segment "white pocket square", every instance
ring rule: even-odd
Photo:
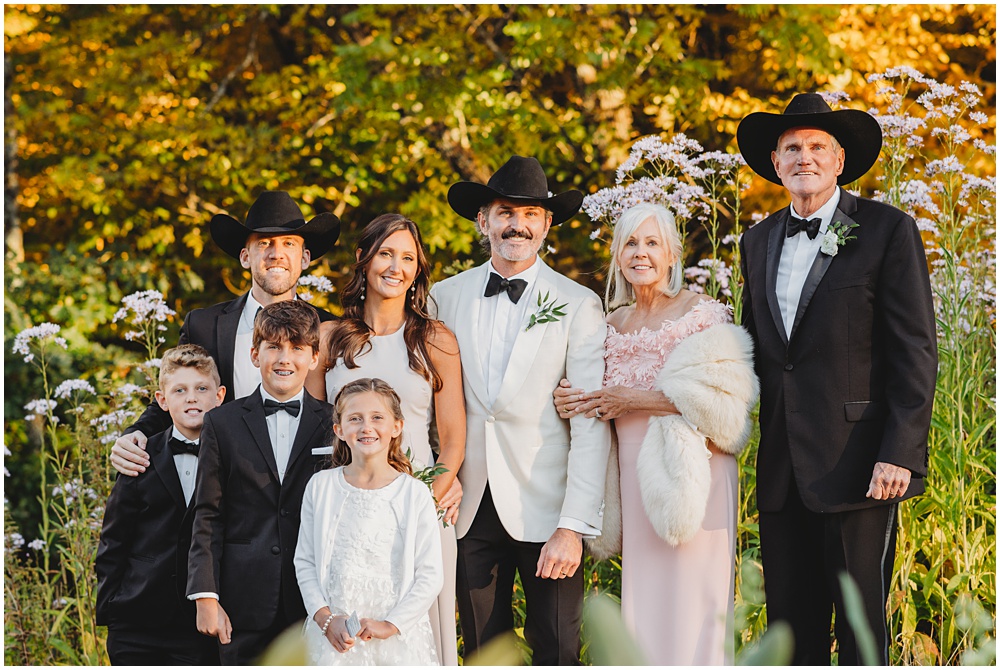
[[[311,449],[312,455],[316,456],[329,455],[333,454],[333,446],[324,446],[322,447],[316,447]]]

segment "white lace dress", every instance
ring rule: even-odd
[[[410,477],[400,476],[389,485],[377,490],[357,489],[345,481],[341,469],[336,469],[338,484],[348,492],[336,530],[329,539],[332,544],[327,572],[321,579],[329,602],[334,610],[346,614],[357,612],[358,618],[386,620],[405,594],[400,593],[406,580],[403,554],[406,550],[405,526],[417,524],[417,519],[400,518],[390,501],[399,494],[400,487],[417,482]],[[318,665],[438,665],[438,659],[429,618],[425,613],[416,624],[385,640],[373,639],[367,643],[356,638],[354,647],[344,653],[338,653],[321,633],[314,621],[305,625],[310,664]]]

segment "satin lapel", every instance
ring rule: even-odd
[[[489,406],[481,353],[483,335],[480,331],[480,302],[485,284],[487,266],[485,264],[469,271],[458,299],[458,308],[456,312],[455,334],[459,342],[463,372],[472,390],[484,407]]]
[[[259,387],[246,397],[243,405],[244,411],[243,419],[254,441],[270,470],[275,482],[279,482],[274,450],[270,442],[269,434],[263,411],[263,402]]]
[[[538,296],[548,294],[549,300],[555,299],[560,305],[558,293],[549,273],[555,273],[544,264],[540,269],[534,290],[521,297],[529,300],[528,309],[515,340],[493,410],[495,412],[502,411],[515,397],[531,370],[548,324],[538,324],[526,331],[525,328],[530,317],[537,309]]]
[[[303,397],[303,407],[302,414],[293,444],[286,469],[286,478],[296,462],[306,450],[307,445],[320,446],[318,442],[313,441],[314,434],[320,428],[324,411],[328,411],[307,393]]]
[[[217,361],[223,385],[227,386],[227,394],[234,393],[234,370],[235,340],[239,322],[249,294],[244,294],[229,305],[217,319],[216,330],[218,357]]]
[[[818,251],[816,256],[804,283],[792,330],[793,338],[800,322],[818,286],[832,262],[834,257]],[[848,225],[856,222],[838,207],[834,214],[832,221],[840,221]]]
[[[773,320],[783,342],[787,345],[788,341],[776,294],[776,281],[783,243],[785,237],[786,223],[789,212],[788,207],[781,212],[769,233],[766,264],[766,296]]]
[[[177,472],[173,456],[167,443],[170,438],[166,435],[161,435],[162,439],[159,445],[159,450],[152,454],[150,459],[154,470],[171,496],[180,508],[186,508],[187,504],[184,499],[183,490]]]

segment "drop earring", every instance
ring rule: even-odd
[[[364,273],[362,276],[362,282],[360,296],[360,301],[365,301],[365,290],[367,281],[366,280],[366,276]]]
[[[411,306],[412,304],[415,308],[415,294],[416,288],[415,281],[411,286],[410,290],[411,298]]]

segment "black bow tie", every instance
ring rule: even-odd
[[[264,399],[264,410],[265,416],[269,416],[281,410],[283,410],[290,414],[294,417],[298,416],[300,409],[300,400],[294,400],[286,402],[280,402],[269,399]]]
[[[810,239],[815,239],[818,234],[821,222],[821,218],[814,218],[807,220],[797,218],[790,215],[787,226],[786,237],[792,237],[800,232],[805,231]]]
[[[199,451],[199,444],[183,440],[172,436],[168,442],[168,446],[173,455],[186,454],[191,454],[197,456]]]
[[[521,297],[527,286],[527,281],[520,279],[516,279],[510,280],[502,278],[498,273],[491,272],[485,292],[484,297],[491,297],[498,294],[502,291],[506,291],[510,300],[516,304]]]

